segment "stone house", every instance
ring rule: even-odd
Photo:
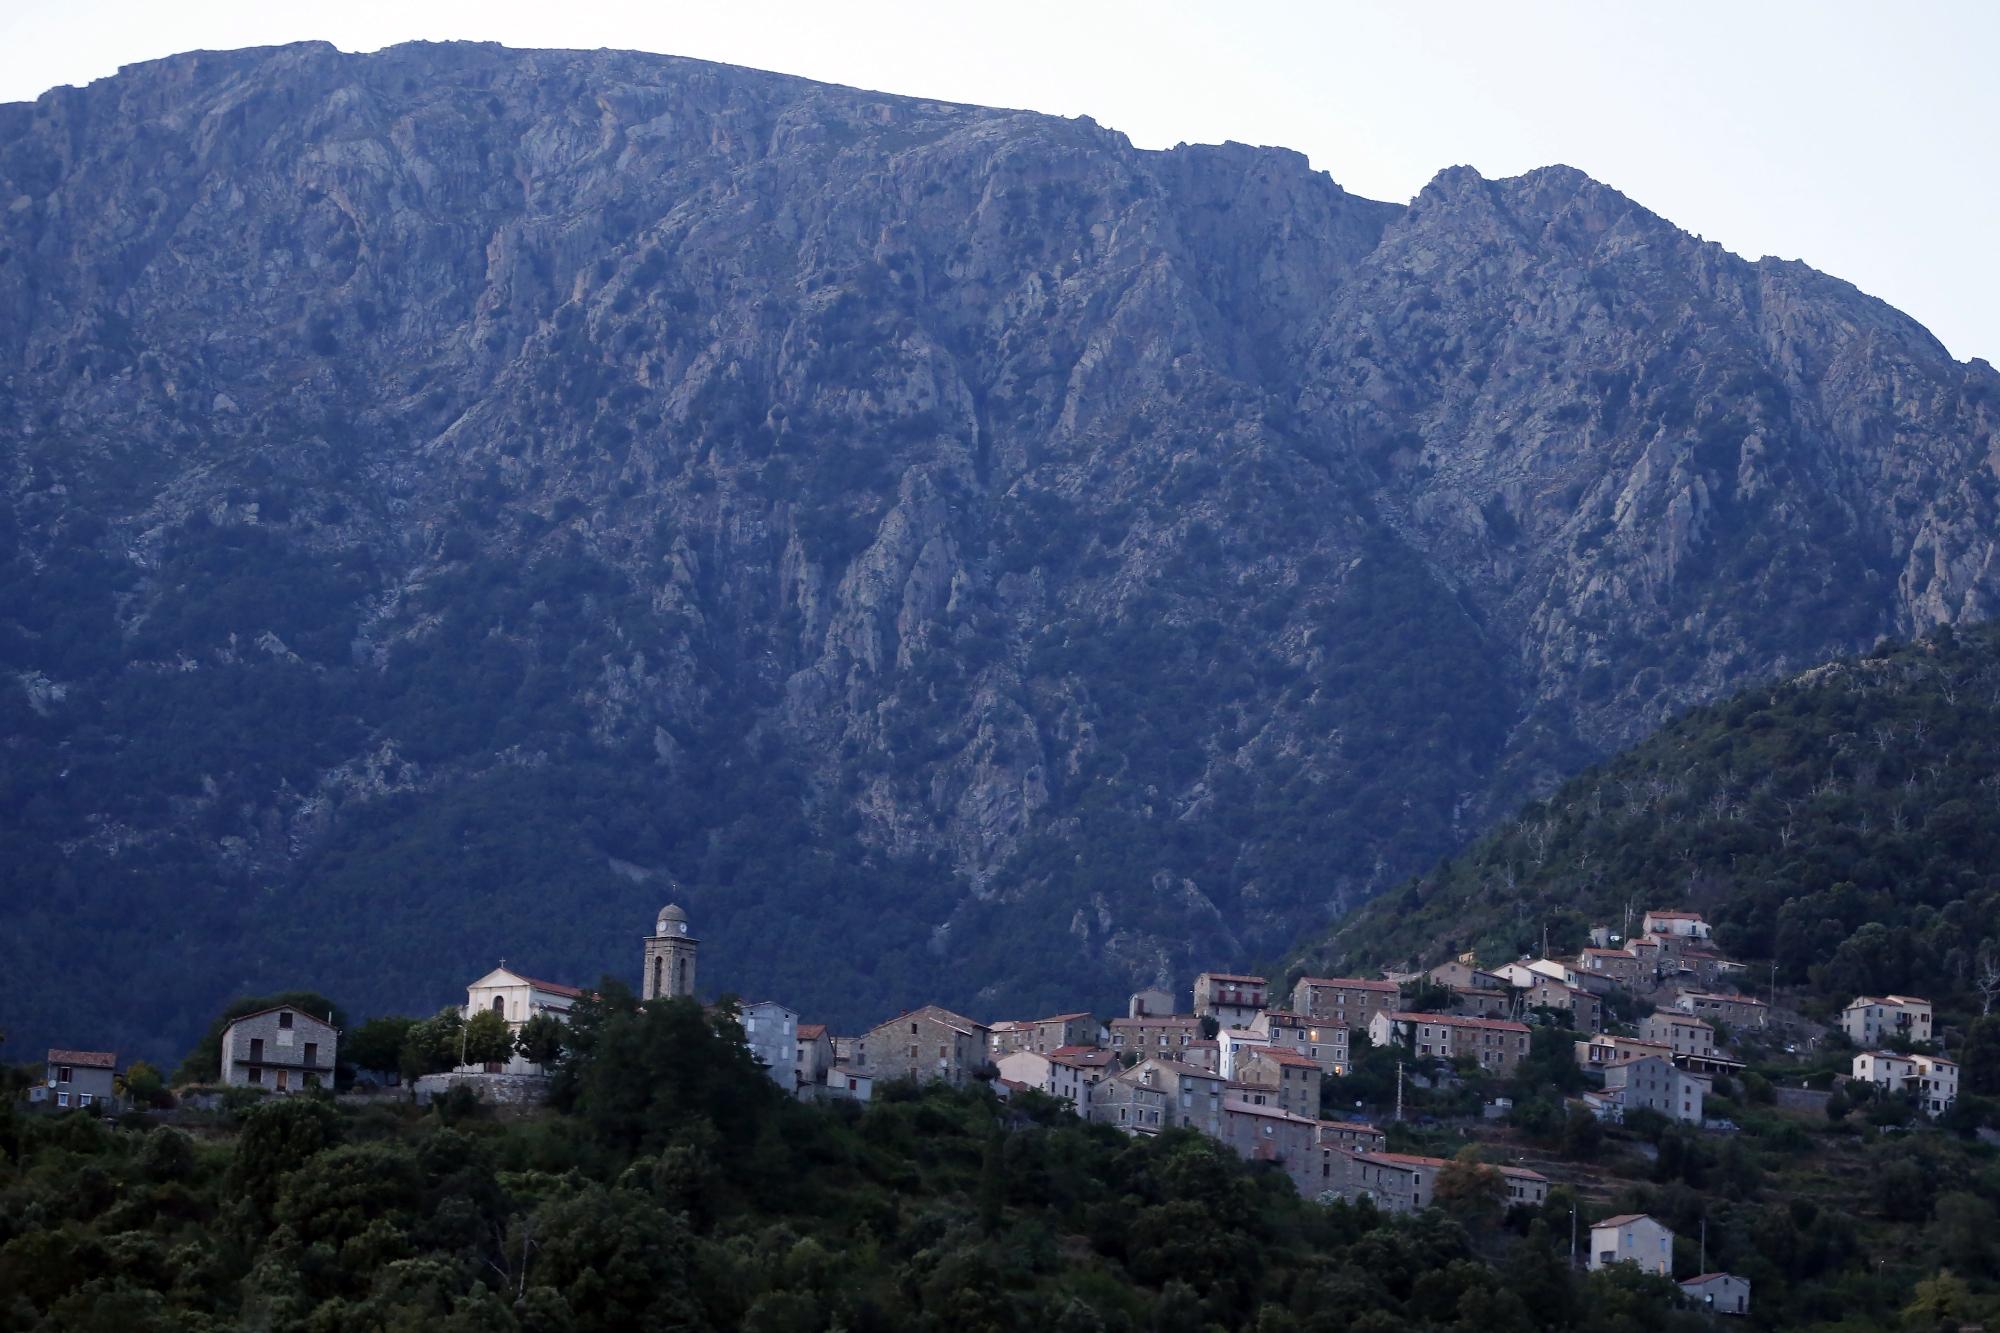
[[[1615,984],[1629,988],[1634,986],[1644,978],[1650,979],[1650,971],[1646,964],[1627,950],[1591,947],[1583,949],[1577,960],[1577,971],[1606,977]]]
[[[1029,1024],[1026,1036],[1026,1048],[1047,1055],[1064,1047],[1097,1046],[1100,1026],[1094,1016],[1087,1013],[1069,1013],[1035,1020]]]
[[[855,1041],[852,1066],[880,1080],[911,1079],[918,1082],[940,1080],[962,1087],[989,1071],[989,1030],[984,1024],[932,1004],[902,1014],[872,1028]]]
[[[117,1103],[115,1079],[116,1053],[58,1048],[50,1048],[47,1053],[42,1084],[30,1091],[30,1101],[60,1109],[92,1108],[109,1109]]]
[[[1140,1059],[1158,1056],[1180,1058],[1192,1042],[1200,1039],[1199,1019],[1190,1015],[1155,1015],[1112,1019],[1109,1024],[1109,1049],[1120,1055],[1130,1054]]]
[[[295,1007],[279,1006],[238,1017],[225,1028],[222,1038],[222,1074],[225,1085],[256,1087],[281,1094],[322,1086],[331,1088],[334,1080],[339,1032],[332,1024]]]
[[[1333,1147],[1328,1150],[1331,1169],[1327,1187],[1349,1201],[1371,1200],[1378,1209],[1399,1214],[1415,1213],[1428,1206],[1437,1171],[1447,1164],[1444,1159],[1414,1155]]]
[[[1859,996],[1842,1010],[1840,1028],[1857,1047],[1872,1048],[1892,1040],[1900,1039],[1911,1042],[1929,1042],[1932,1038],[1932,1006],[1928,1000],[1916,997],[1890,995],[1881,997]]]
[[[1750,1305],[1750,1281],[1729,1273],[1713,1272],[1685,1280],[1678,1284],[1685,1298],[1692,1305],[1717,1315],[1748,1316]]]
[[[1187,1063],[1214,1073],[1220,1074],[1221,1061],[1220,1042],[1213,1039],[1203,1039],[1189,1042],[1181,1058]]]
[[[1704,1057],[1715,1054],[1716,1048],[1713,1028],[1708,1022],[1677,1010],[1659,1010],[1643,1019],[1639,1025],[1641,1036],[1645,1041],[1667,1047],[1674,1056]]]
[[[1194,987],[1194,1012],[1197,1017],[1210,1016],[1215,1018],[1222,1029],[1246,1028],[1267,1005],[1267,983],[1265,978],[1239,974],[1204,972],[1197,976]]]
[[[1856,1053],[1851,1064],[1852,1078],[1894,1091],[1913,1093],[1923,1114],[1934,1118],[1950,1108],[1958,1094],[1959,1068],[1955,1062],[1943,1057],[1876,1050]]]
[[[1503,990],[1473,989],[1456,990],[1452,992],[1453,1000],[1449,1012],[1470,1017],[1506,1017],[1512,1014],[1518,993],[1509,987]]]
[[[1128,999],[1128,1017],[1136,1018],[1170,1016],[1174,1013],[1175,996],[1169,991],[1155,986],[1135,991]]]
[[[1654,910],[1644,914],[1642,930],[1649,936],[1668,936],[1688,940],[1707,940],[1711,938],[1711,929],[1700,914],[1686,911]]]
[[[1377,1046],[1406,1045],[1417,1056],[1451,1060],[1469,1058],[1481,1067],[1501,1075],[1511,1075],[1529,1050],[1530,1032],[1525,1024],[1504,1020],[1472,1018],[1454,1015],[1395,1012],[1377,1013],[1370,1026],[1370,1036]]]
[[[1387,1133],[1377,1126],[1363,1122],[1323,1120],[1320,1124],[1320,1141],[1323,1147],[1339,1147],[1351,1150],[1372,1151],[1386,1151]]]
[[[1723,994],[1684,990],[1677,993],[1673,1008],[1712,1021],[1721,1020],[1735,1027],[1767,1027],[1769,1009],[1765,1002],[1740,994]]]
[[[1602,1030],[1603,1006],[1598,997],[1585,989],[1573,986],[1545,975],[1539,975],[1521,994],[1529,1008],[1544,1007],[1568,1014],[1574,1030],[1585,1033],[1595,1033]]]
[[[796,1090],[800,1082],[798,1063],[798,1014],[773,1000],[744,1003],[738,1012],[748,1048],[772,1079],[788,1092]]]
[[[1173,1125],[1171,1106],[1172,1092],[1168,1081],[1148,1076],[1157,1072],[1151,1067],[1164,1062],[1148,1061],[1131,1069],[1122,1070],[1101,1082],[1093,1089],[1086,1117],[1094,1122],[1109,1125],[1129,1134],[1152,1136]]]
[[[1322,1073],[1319,1064],[1308,1056],[1286,1046],[1268,1046],[1245,1048],[1240,1054],[1233,1075],[1234,1082],[1265,1089],[1271,1103],[1296,1115],[1317,1120],[1320,1108]]]
[[[1648,1055],[1609,1066],[1604,1071],[1606,1093],[1615,1097],[1625,1114],[1641,1109],[1655,1110],[1673,1120],[1698,1126],[1703,1123],[1705,1097],[1711,1085],[1710,1080],[1680,1069],[1670,1061],[1657,1055]]]
[[[1324,1073],[1338,1075],[1346,1073],[1349,1063],[1349,1030],[1344,1024],[1332,1023],[1324,1024],[1291,1011],[1271,1009],[1259,1015],[1252,1023],[1249,1030],[1252,1034],[1266,1036],[1273,1046],[1284,1046],[1303,1053],[1316,1062]]]
[[[1220,1137],[1222,1107],[1227,1095],[1227,1084],[1216,1073],[1178,1061],[1156,1057],[1117,1072],[1097,1085],[1092,1094],[1092,1119],[1112,1124],[1110,1117],[1098,1113],[1099,1104],[1112,1108],[1130,1102],[1158,1106],[1162,1113],[1161,1128],[1191,1128],[1212,1137]],[[1113,1085],[1135,1085],[1161,1094],[1159,1101],[1133,1097]],[[1148,1132],[1127,1121],[1119,1124],[1136,1132]]]
[[[825,1083],[829,1072],[835,1062],[833,1042],[825,1024],[802,1023],[797,1026],[795,1064],[799,1086]]]
[[[1401,1008],[1401,989],[1393,982],[1360,978],[1326,978],[1302,977],[1294,987],[1289,1009],[1308,1018],[1347,1026],[1350,1030],[1367,1031],[1375,1013]]]
[[[1505,1202],[1508,1206],[1521,1205],[1538,1205],[1546,1201],[1550,1186],[1548,1178],[1530,1169],[1511,1166],[1495,1166],[1505,1186]]]
[[[1222,1110],[1220,1139],[1245,1160],[1276,1163],[1281,1166],[1301,1196],[1315,1198],[1321,1187],[1317,1121],[1270,1106],[1260,1106],[1236,1099],[1225,1099]]]
[[[1644,1214],[1626,1214],[1607,1218],[1591,1226],[1587,1267],[1593,1272],[1615,1263],[1634,1263],[1643,1271],[1670,1278],[1672,1274],[1674,1233],[1664,1225]]]
[[[1503,991],[1508,987],[1505,980],[1495,973],[1478,968],[1464,959],[1457,959],[1431,968],[1425,975],[1428,980],[1454,991],[1480,990]]]
[[[504,963],[468,985],[466,1002],[461,1012],[466,1021],[482,1011],[494,1011],[507,1021],[510,1032],[517,1035],[529,1018],[545,1013],[567,1023],[573,1005],[585,994],[581,988],[530,977],[507,968]],[[540,1074],[541,1067],[512,1051],[506,1060],[458,1067],[454,1072],[464,1073],[477,1072],[517,1074]]]

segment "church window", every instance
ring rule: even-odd
[[[505,1017],[505,1002],[504,997],[496,995],[493,999],[491,1006],[492,1011]]]
[[[687,994],[690,989],[687,976],[688,962],[686,958],[681,958],[676,961],[676,971],[675,990],[677,994]]]
[[[654,960],[652,992],[656,997],[663,992],[664,959],[656,956]]]

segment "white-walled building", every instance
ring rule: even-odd
[[[1913,1042],[1928,1042],[1933,1039],[1932,1006],[1928,1000],[1917,997],[1889,995],[1880,997],[1860,996],[1843,1009],[1840,1022],[1841,1029],[1857,1047],[1872,1048],[1890,1040],[1901,1039]]]
[[[1891,1091],[1915,1093],[1920,1110],[1934,1118],[1950,1108],[1958,1093],[1959,1069],[1955,1062],[1943,1057],[1876,1050],[1858,1053],[1853,1059],[1851,1070],[1853,1078]]]
[[[518,1035],[522,1025],[537,1014],[549,1014],[567,1023],[572,1005],[585,993],[580,988],[530,977],[505,967],[504,963],[467,986],[467,999],[462,1014],[468,1021],[479,1012],[496,1012],[507,1021],[511,1032]],[[541,1073],[541,1067],[513,1052],[507,1060],[478,1066],[460,1066],[458,1072],[486,1072],[524,1074]]]
[[[1634,1263],[1643,1271],[1671,1278],[1673,1269],[1673,1231],[1645,1214],[1626,1214],[1608,1218],[1592,1225],[1587,1267],[1594,1271],[1622,1262]]]
[[[1686,911],[1654,910],[1646,913],[1642,927],[1645,934],[1670,936],[1688,940],[1707,940],[1711,938],[1711,929],[1700,914]]]

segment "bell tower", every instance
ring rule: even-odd
[[[659,912],[654,933],[645,939],[642,999],[694,996],[695,968],[698,941],[691,933],[686,913],[678,905],[669,904]]]

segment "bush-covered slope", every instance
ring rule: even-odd
[[[1312,969],[1431,962],[1470,947],[1501,959],[1539,947],[1545,927],[1552,948],[1575,950],[1592,923],[1623,931],[1650,907],[1693,907],[1715,924],[1719,946],[1738,958],[1773,961],[1779,985],[1808,987],[1821,1003],[1840,1004],[1860,993],[1899,990],[1977,1012],[1982,950],[2000,950],[2000,627],[1986,625],[1883,648],[1697,709],[1526,808],[1468,851],[1384,894],[1306,952],[1301,965]]]

